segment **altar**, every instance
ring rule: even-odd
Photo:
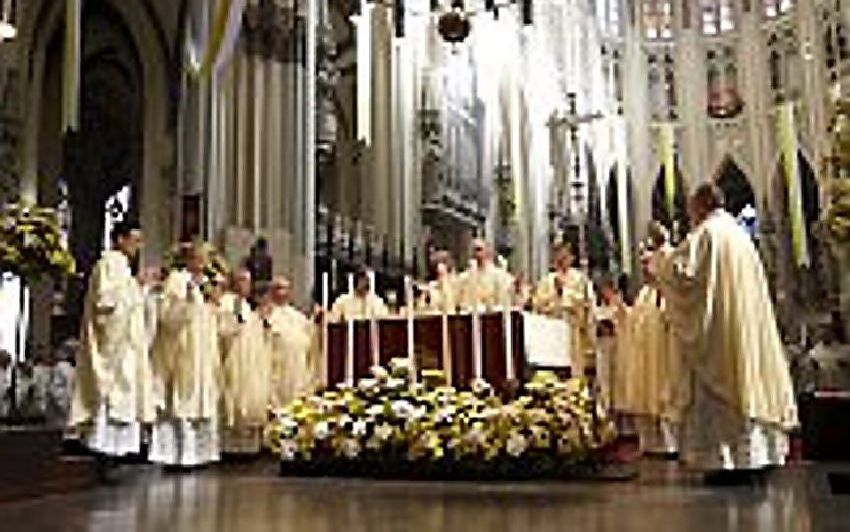
[[[419,371],[434,369],[443,371],[449,384],[464,389],[476,378],[483,379],[499,391],[509,390],[517,382],[521,383],[530,378],[533,371],[543,369],[552,370],[563,376],[569,376],[569,327],[565,321],[515,310],[509,313],[502,312],[486,313],[477,316],[467,313],[444,316],[440,314],[415,316],[411,323],[404,317],[394,317],[378,320],[359,320],[328,324],[327,331],[326,359],[327,384],[355,383],[360,379],[369,376],[370,367],[377,364],[385,367],[392,359],[408,358],[412,349],[415,367]],[[473,342],[475,330],[479,331],[479,348]],[[414,331],[412,346],[407,343],[410,328]],[[353,338],[349,343],[349,332]]]

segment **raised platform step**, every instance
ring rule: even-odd
[[[91,488],[98,484],[98,478],[96,464],[94,458],[75,456],[62,456],[61,451],[61,431],[42,427],[0,427],[0,502],[38,497],[46,495],[64,493]]]

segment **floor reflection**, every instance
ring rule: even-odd
[[[133,469],[118,487],[106,487],[84,493],[0,506],[0,530],[29,531],[56,530],[98,532],[186,531],[190,532],[253,531],[369,532],[404,531],[431,532],[453,530],[494,532],[504,530],[546,532],[563,530],[637,532],[685,531],[800,532],[850,530],[850,508],[847,497],[830,496],[823,468],[813,466],[779,472],[765,488],[706,489],[671,466],[658,463],[643,464],[640,480],[627,483],[529,483],[525,484],[421,483],[381,483],[353,480],[302,480],[277,478],[273,466],[213,470],[181,475],[161,474],[154,468]]]

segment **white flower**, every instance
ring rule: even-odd
[[[391,426],[385,423],[376,427],[375,431],[375,435],[378,439],[382,441],[386,441],[392,434],[393,430]]]
[[[390,377],[386,382],[386,386],[389,390],[396,391],[404,389],[407,385],[407,381],[405,379]]]
[[[375,404],[368,407],[366,411],[367,416],[373,417],[373,418],[383,414],[384,412],[384,406],[379,404]]]
[[[343,453],[347,458],[352,459],[356,458],[359,454],[361,449],[360,443],[355,439],[351,438],[346,438],[342,443],[341,449]]]
[[[359,381],[358,387],[361,392],[368,392],[376,388],[378,383],[377,379],[369,378],[364,378]]]
[[[375,435],[374,435],[368,439],[366,443],[366,448],[372,450],[376,450],[380,448],[381,446],[381,440]]]
[[[320,421],[314,426],[313,431],[314,435],[317,440],[324,440],[329,437],[330,433],[330,429],[329,424],[325,421]]]
[[[516,431],[513,431],[506,443],[506,449],[509,454],[514,457],[518,457],[525,451],[527,444],[525,437]]]
[[[281,446],[280,453],[282,460],[287,461],[291,461],[295,460],[297,453],[298,446],[294,440],[287,439],[281,441]]]
[[[409,402],[405,400],[396,400],[391,404],[392,411],[394,416],[401,419],[406,419],[411,416],[414,410],[413,406]]]
[[[359,420],[353,423],[352,430],[352,435],[356,437],[361,437],[366,435],[367,429],[367,423],[363,420]]]
[[[281,419],[280,422],[281,428],[284,435],[290,437],[294,436],[298,430],[298,424],[295,420],[290,417],[286,416]]]
[[[389,374],[383,367],[379,366],[373,366],[370,368],[370,372],[375,379],[380,382],[384,381],[388,378]]]

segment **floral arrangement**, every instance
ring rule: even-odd
[[[469,392],[442,385],[442,372],[423,372],[423,384],[409,384],[407,360],[391,361],[390,372],[378,367],[372,369],[372,377],[360,381],[356,387],[345,387],[297,400],[276,414],[266,431],[266,443],[282,460],[282,473],[297,475],[342,475],[399,478],[486,479],[561,478],[575,475],[599,465],[602,450],[614,439],[613,425],[584,380],[561,381],[552,373],[540,372],[526,385],[524,395],[504,403],[485,382],[475,382]]]
[[[59,277],[72,275],[75,271],[75,260],[64,245],[55,210],[49,208],[20,204],[7,204],[0,213],[0,270],[23,278],[29,282],[42,276]]]
[[[826,212],[825,222],[828,233],[835,243],[846,243],[850,242],[850,179],[839,179],[833,181],[831,192],[832,192],[832,201],[830,206]]]

